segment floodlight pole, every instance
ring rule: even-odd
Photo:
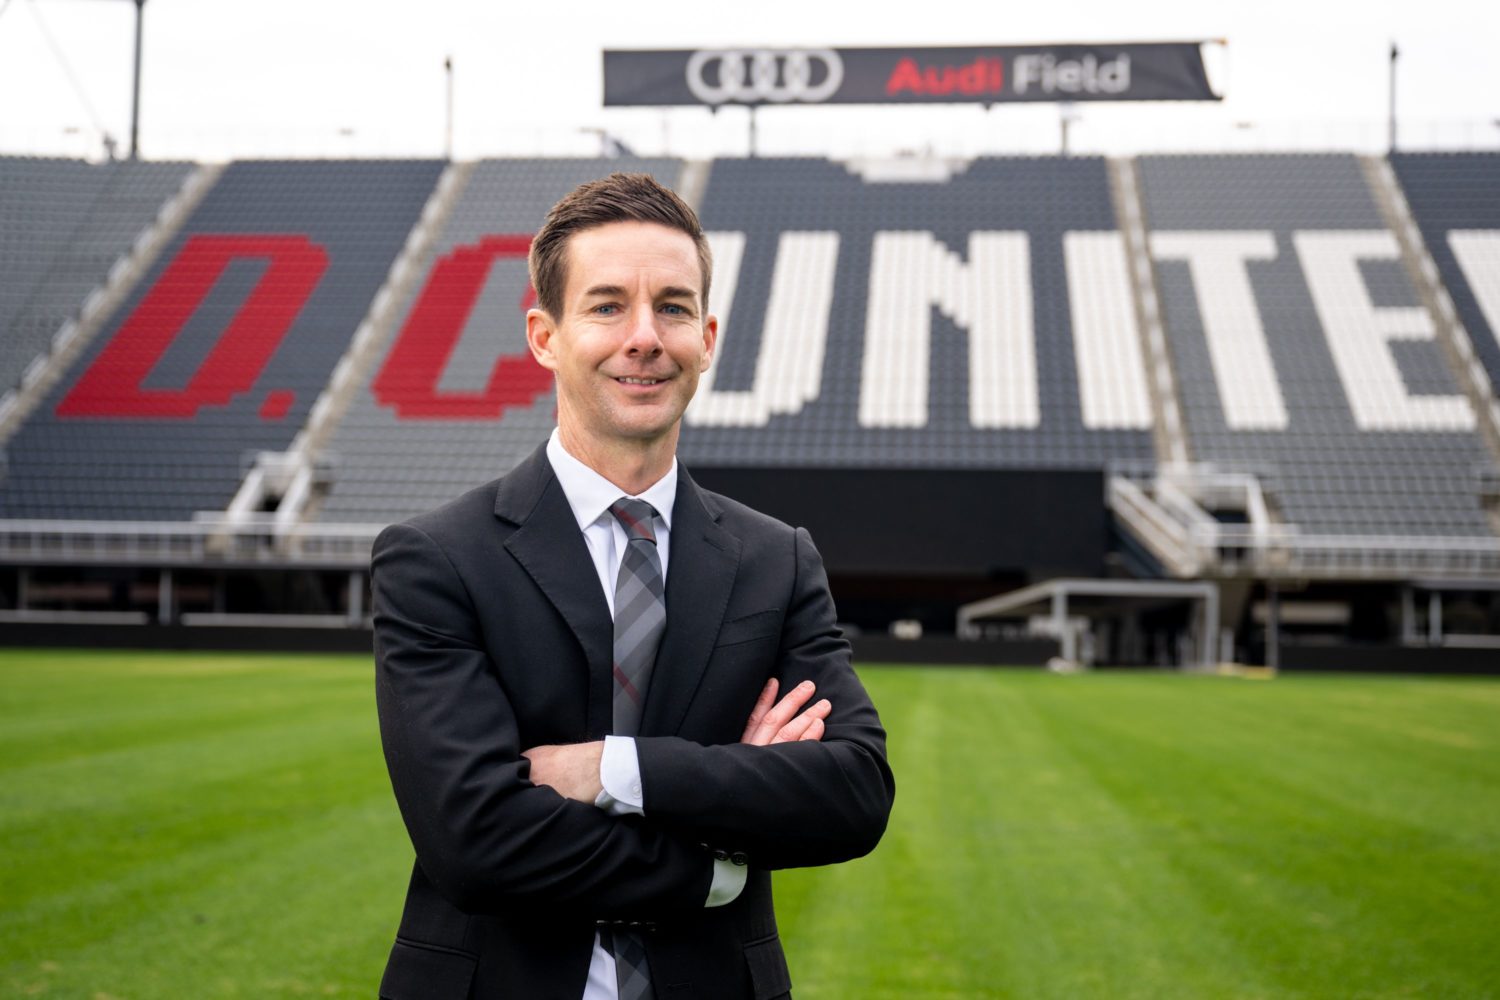
[[[142,36],[144,0],[134,0],[136,8],[136,20],[131,121],[129,159],[133,161],[139,158],[138,136],[139,132],[140,88],[142,60]]]
[[[1396,152],[1397,138],[1396,95],[1396,79],[1399,51],[1396,43],[1392,41],[1389,54],[1389,111],[1388,134],[1388,153]]]
[[[453,155],[453,61],[451,55],[445,57],[446,91],[445,158],[451,163]]]

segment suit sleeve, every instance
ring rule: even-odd
[[[674,737],[637,737],[645,796],[645,814],[654,821],[747,855],[751,864],[770,869],[832,864],[871,852],[885,830],[894,795],[894,780],[886,758],[885,734],[873,705],[852,667],[850,647],[835,623],[835,612],[822,562],[806,530],[796,529],[794,540],[796,569],[775,667],[783,692],[807,679],[833,704],[823,739],[758,747],[735,744],[705,746]]]
[[[636,817],[617,818],[529,782],[529,763],[521,754],[516,717],[485,648],[466,585],[438,544],[415,526],[399,525],[386,529],[376,541],[371,562],[379,721],[385,755],[396,798],[421,866],[445,898],[467,912],[501,912],[518,900],[569,905],[594,917],[649,916],[681,908],[700,909],[709,890],[712,868],[701,846]]]

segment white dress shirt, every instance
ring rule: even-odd
[[[608,509],[626,493],[566,451],[555,428],[547,445],[547,456],[582,533],[613,618],[615,582],[628,541],[624,528]],[[634,738],[608,735],[601,760],[601,793],[595,805],[617,815],[644,814],[644,796]],[[648,502],[656,510],[653,525],[664,585],[669,562],[671,524],[676,493],[678,469],[675,457],[667,474],[635,498]],[[590,968],[582,1000],[618,1000],[614,958],[596,935]],[[713,879],[705,907],[721,906],[737,898],[746,883],[746,867],[713,859]]]

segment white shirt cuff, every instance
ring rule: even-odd
[[[636,744],[632,737],[606,736],[600,762],[600,778],[602,789],[594,804],[612,815],[644,815],[642,786]]]
[[[746,883],[748,870],[746,865],[734,863],[728,860],[714,859],[713,863],[714,867],[710,891],[704,908],[718,907],[734,901],[741,893]]]

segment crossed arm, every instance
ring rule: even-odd
[[[772,676],[790,689],[778,703],[774,685],[763,688],[738,743],[697,743],[674,735],[635,738],[647,817],[654,826],[748,857],[755,867],[770,869],[837,863],[869,852],[882,835],[895,789],[884,751],[885,736],[874,708],[849,663],[849,648],[835,624],[833,605],[822,563],[805,530],[796,529],[792,551],[794,569],[788,590],[770,600],[786,600]],[[591,769],[584,767],[589,784],[562,792],[591,804],[598,789]],[[545,766],[532,780],[552,781],[554,774]],[[590,749],[563,753],[591,754]],[[820,701],[803,708],[816,695]]]
[[[382,735],[393,786],[420,864],[437,890],[469,913],[507,909],[516,899],[535,899],[608,918],[701,909],[713,873],[702,844],[745,852],[759,868],[831,863],[869,851],[883,830],[893,790],[877,716],[849,667],[847,645],[838,635],[820,561],[809,542],[799,542],[797,582],[772,600],[786,599],[782,642],[773,674],[792,690],[778,701],[773,683],[762,690],[738,744],[706,745],[675,737],[636,737],[648,816],[613,816],[593,805],[599,786],[599,744],[526,748],[519,715],[497,678],[475,600],[488,601],[501,590],[467,585],[492,569],[496,556],[439,544],[420,528],[404,524],[387,530],[375,544],[373,566],[377,683]],[[511,604],[500,615],[524,617],[530,609]],[[533,714],[555,710],[544,701],[533,705]],[[573,702],[558,701],[555,711],[573,711]]]
[[[831,704],[826,698],[801,711],[816,690],[812,681],[802,681],[777,702],[778,682],[773,676],[765,685],[751,713],[740,742],[745,745],[764,746],[803,740],[817,741],[822,739]],[[550,787],[566,798],[582,803],[595,803],[602,789],[601,764],[604,742],[595,741],[586,743],[538,746],[522,753],[531,762],[530,779],[535,785]]]

